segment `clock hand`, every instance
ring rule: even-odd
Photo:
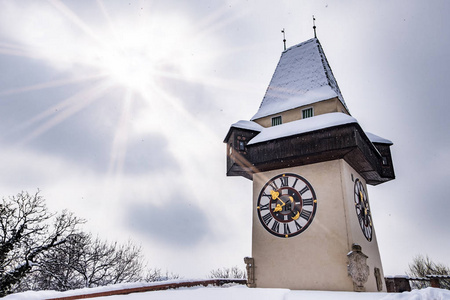
[[[277,212],[282,211],[282,207],[285,206],[286,203],[282,200],[279,197],[279,192],[277,192],[273,190],[271,191],[272,199],[275,200],[275,199],[279,200],[282,204],[283,205],[277,204],[273,212]]]
[[[274,212],[277,212],[282,211],[282,207],[286,205],[285,204],[281,199],[277,197],[278,200],[282,202],[282,205],[278,204],[276,206],[274,210]]]
[[[277,204],[274,210],[273,211],[273,212],[277,212],[282,211],[282,206],[279,204]]]
[[[295,215],[296,216],[290,217],[294,220],[297,220],[298,219],[300,215],[300,211],[298,209]],[[289,196],[289,200],[293,203],[295,203],[293,197],[291,196]],[[291,207],[292,214],[293,213],[294,213],[295,210],[294,211]],[[294,210],[295,208],[295,207],[294,205]]]
[[[273,200],[277,199],[282,203],[283,203],[284,206],[285,204],[279,197],[279,192],[277,192],[273,190],[271,192],[272,198]]]

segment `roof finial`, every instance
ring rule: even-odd
[[[313,26],[314,34],[314,38],[317,38],[316,31],[315,18],[313,14]]]
[[[284,27],[281,31],[283,34],[283,40],[284,46],[284,50],[286,50],[286,40],[285,35],[285,31]]]

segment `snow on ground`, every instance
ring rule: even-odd
[[[232,286],[215,287],[211,286],[207,287],[201,287],[183,288],[159,291],[155,291],[103,297],[94,298],[100,300],[163,300],[175,299],[188,300],[227,300],[231,299],[236,300],[252,300],[250,299],[267,300],[353,300],[450,300],[450,291],[441,289],[429,288],[401,293],[368,293],[346,292],[316,291],[294,291],[286,289],[273,289],[251,288],[241,285],[230,285]],[[146,286],[150,284],[127,284],[125,285],[120,285],[63,292],[47,291],[41,291],[35,292],[31,291],[9,295],[3,298],[5,300],[37,300],[57,298],[83,294],[96,293],[118,289]]]

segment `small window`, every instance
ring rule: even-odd
[[[272,126],[274,126],[282,124],[282,120],[281,116],[276,116],[278,117],[273,117],[272,120]]]
[[[311,107],[309,108],[303,109],[302,112],[302,119],[309,118],[309,117],[313,117],[313,108]]]
[[[245,149],[245,145],[244,141],[239,141],[239,151],[244,151]]]
[[[386,156],[382,156],[382,164],[383,166],[387,166],[388,164],[388,160]]]

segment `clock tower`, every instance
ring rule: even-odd
[[[318,39],[314,38],[289,48],[283,52],[259,109],[250,120],[242,120],[232,124],[224,140],[227,145],[227,176],[242,176],[253,181],[252,257],[246,258],[249,286],[256,287],[348,291],[385,291],[383,271],[367,191],[367,185],[377,185],[395,178],[390,150],[392,142],[363,130],[355,118],[351,116]]]

